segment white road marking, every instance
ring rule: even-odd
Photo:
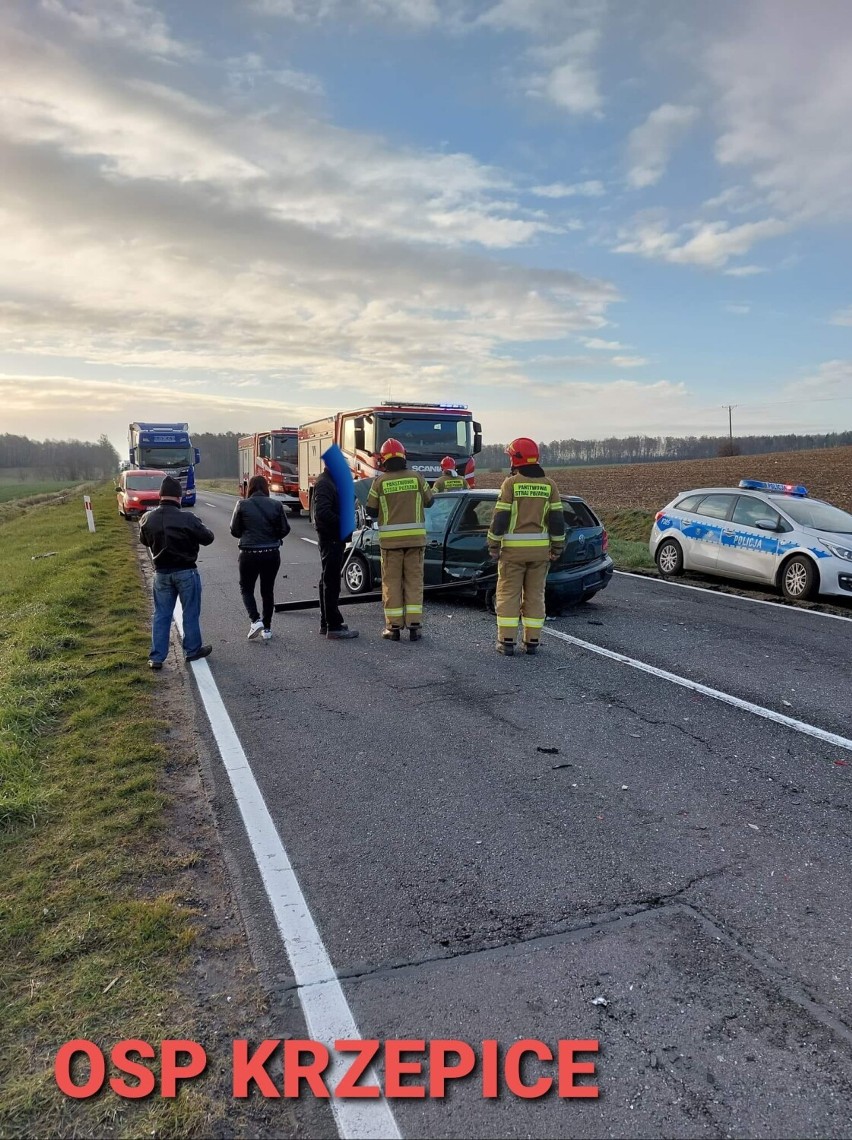
[[[710,687],[609,649],[556,630],[545,628],[544,633],[628,666],[761,717],[834,746],[852,751],[852,739],[838,735],[719,690]]]
[[[192,663],[193,673],[226,771],[245,826],[250,845],[289,958],[310,1037],[328,1046],[332,1060],[323,1078],[332,1091],[350,1062],[348,1056],[334,1053],[335,1040],[362,1038],[281,840],[205,658]],[[400,1132],[389,1103],[384,1099],[336,1099],[333,1094],[329,1101],[341,1140],[400,1140]],[[361,1084],[379,1084],[374,1069],[367,1070]],[[175,622],[182,637],[182,614],[179,602],[175,611]]]
[[[310,543],[314,545],[318,545],[318,541],[308,537],[300,536],[301,540]]]
[[[218,505],[213,503],[205,501],[204,505],[206,506],[215,508]]]
[[[848,622],[852,619],[839,615],[803,608],[793,605],[788,606],[778,602],[729,593],[723,589],[715,590],[690,584],[672,581],[641,574],[615,570],[616,574],[636,580],[651,582],[665,586],[673,586],[723,597],[754,604],[762,604],[782,609],[786,612],[794,612],[835,619]]]

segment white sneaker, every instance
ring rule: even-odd
[[[251,624],[249,632],[247,636],[250,640],[256,639],[263,629],[263,622],[259,619]]]
[[[273,635],[271,630],[263,629],[262,634],[262,638],[265,642],[271,640]]]

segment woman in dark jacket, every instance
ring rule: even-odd
[[[274,582],[280,568],[280,547],[290,528],[281,502],[270,497],[268,483],[264,476],[256,475],[248,483],[248,497],[237,502],[231,519],[230,533],[239,540],[239,559],[240,591],[251,623],[248,638],[255,639],[260,635],[267,641],[272,638],[271,623],[274,607]],[[262,606],[262,620],[259,614],[255,596],[255,586],[259,577]]]

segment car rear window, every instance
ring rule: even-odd
[[[703,498],[696,513],[700,515],[722,520],[727,519],[733,503],[736,496],[728,494],[709,494]]]
[[[566,527],[595,527],[600,525],[599,521],[584,502],[563,502],[563,510]]]
[[[687,512],[696,512],[698,505],[705,496],[703,494],[691,494],[679,500],[675,505],[675,509],[681,510]]]

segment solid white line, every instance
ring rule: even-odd
[[[837,747],[852,751],[852,739],[835,734],[716,689],[704,685],[609,649],[556,630],[545,628],[543,632],[577,646],[618,662],[764,718]]]
[[[318,541],[304,536],[300,536],[301,540],[310,543],[314,545],[318,545]]]
[[[786,606],[779,602],[763,599],[751,598],[747,596],[730,593],[723,589],[715,590],[685,583],[677,582],[635,573],[615,570],[615,573],[632,579],[655,583],[665,586],[675,586],[681,588],[698,591],[739,601],[772,606],[785,612],[793,612],[829,618],[849,622],[852,618],[810,609],[800,608],[794,605]]]
[[[332,1059],[324,1077],[332,1095],[329,1102],[342,1140],[399,1140],[400,1133],[389,1103],[384,1099],[336,1099],[332,1092],[349,1063],[349,1058],[334,1051],[335,1040],[361,1040],[360,1033],[240,741],[205,658],[191,664],[201,697],[248,836],[249,842],[289,958],[310,1037],[328,1046]],[[369,1069],[361,1083],[379,1084],[374,1070]],[[183,632],[178,602],[174,622]]]

